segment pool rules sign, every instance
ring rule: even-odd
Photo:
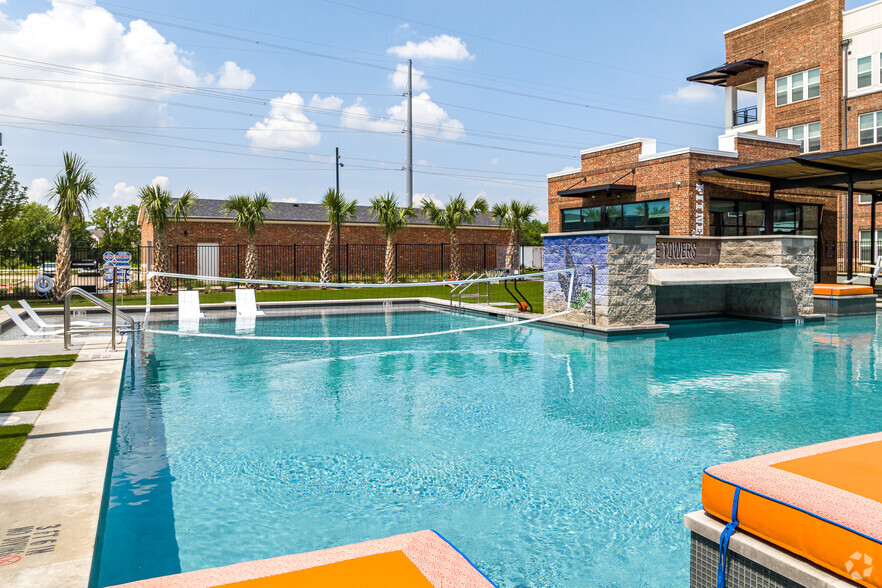
[[[115,253],[106,251],[103,255],[104,264],[103,268],[104,272],[103,278],[105,282],[110,283],[114,281],[114,276],[119,283],[129,283],[131,280],[131,266],[130,264],[132,257],[131,253],[122,251]]]

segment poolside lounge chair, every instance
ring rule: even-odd
[[[29,304],[26,300],[22,299],[19,303],[33,321],[42,329],[63,327],[63,323],[48,323],[43,320]],[[87,321],[71,321],[70,326],[77,326],[86,327],[91,326],[100,326],[103,324]]]
[[[51,336],[63,333],[63,329],[51,331],[35,331],[28,326],[21,318],[15,310],[9,305],[4,305],[3,309],[12,320],[15,325],[27,335],[38,337]]]
[[[184,332],[195,332],[199,330],[199,320],[205,316],[200,310],[199,293],[195,290],[182,290],[178,292],[178,321],[179,331]]]
[[[255,294],[255,290],[248,288],[237,288],[235,291],[236,306],[237,316],[250,317],[263,316],[266,314],[257,308]]]
[[[256,315],[241,315],[237,314],[235,322],[235,333],[238,335],[253,335],[256,327]]]

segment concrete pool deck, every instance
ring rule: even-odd
[[[116,352],[110,351],[110,337],[89,337],[80,344],[78,359],[66,372],[48,406],[43,410],[13,463],[0,476],[0,586],[87,587],[90,577],[115,421],[126,346],[120,346]],[[0,355],[7,357],[65,353],[59,341],[0,345]]]

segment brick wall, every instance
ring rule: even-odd
[[[774,137],[776,129],[820,121],[822,151],[832,151],[842,148],[841,132],[842,60],[841,41],[844,0],[815,0],[751,25],[740,28],[725,35],[727,62],[755,58],[770,62],[766,68],[750,70],[730,80],[729,85],[742,85],[765,75],[766,117],[766,133]],[[776,107],[775,90],[776,78],[811,69],[820,66],[821,88],[820,97]]]

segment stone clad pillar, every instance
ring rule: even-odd
[[[546,271],[575,268],[576,276],[573,298],[573,310],[566,319],[585,324],[592,324],[591,301],[593,296],[596,309],[596,325],[602,327],[618,327],[655,324],[655,296],[648,283],[649,270],[655,266],[655,231],[625,231],[607,230],[551,234],[544,235],[544,267]],[[559,275],[546,276],[544,291],[544,305],[546,314],[565,310],[567,278]],[[591,265],[596,268],[596,292],[591,292]]]

